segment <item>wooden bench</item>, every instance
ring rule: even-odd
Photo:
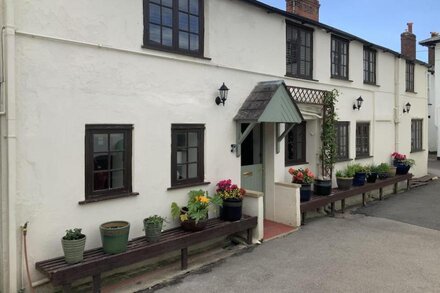
[[[349,190],[341,190],[335,189],[331,195],[327,196],[312,196],[311,200],[300,204],[300,208],[302,217],[301,222],[303,226],[305,224],[306,214],[309,211],[313,211],[329,204],[331,205],[331,214],[334,215],[335,209],[335,201],[341,201],[341,211],[344,212],[345,208],[345,199],[362,193],[362,203],[364,207],[367,201],[366,197],[366,193],[372,191],[379,189],[379,197],[381,201],[383,198],[383,188],[394,184],[394,193],[397,193],[398,182],[407,181],[407,185],[406,189],[408,190],[410,185],[410,179],[414,176],[411,174],[406,174],[404,175],[398,175],[382,180],[378,180],[374,183],[366,183],[365,185],[357,187],[353,187]]]
[[[257,217],[244,216],[241,220],[233,222],[226,222],[217,218],[208,220],[207,226],[204,230],[196,232],[188,232],[183,230],[179,227],[162,232],[160,241],[155,243],[150,243],[146,241],[145,237],[140,237],[129,241],[127,251],[123,253],[113,255],[105,254],[101,248],[85,251],[83,262],[76,264],[68,264],[64,261],[64,257],[60,257],[36,263],[36,269],[48,276],[53,284],[63,286],[63,292],[70,292],[72,282],[78,279],[93,276],[93,292],[100,292],[101,284],[101,273],[120,267],[128,265],[148,259],[159,255],[181,249],[181,270],[187,269],[188,263],[188,247],[205,241],[232,234],[245,231],[247,232],[247,243],[252,244],[252,229],[257,226]]]

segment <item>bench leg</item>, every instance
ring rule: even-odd
[[[101,291],[101,275],[99,274],[95,275],[93,275],[93,293],[100,293]]]
[[[362,193],[362,206],[364,206],[365,208],[366,204],[366,193]]]
[[[188,248],[184,248],[182,249],[181,250],[181,269],[183,270],[187,269],[188,265]]]
[[[407,189],[407,192],[410,188],[410,181],[408,178],[407,183],[406,191]]]
[[[304,211],[301,215],[301,223],[302,227],[304,224],[305,226],[306,214]]]
[[[342,199],[341,202],[341,212],[344,213],[345,213],[345,199]]]
[[[379,191],[379,199],[382,200],[383,200],[383,188],[380,188]]]
[[[397,194],[398,187],[398,183],[395,183],[394,186],[394,194]]]
[[[247,229],[247,244],[250,244],[248,245],[252,244],[252,237],[253,235],[252,230],[254,229]]]
[[[63,291],[64,293],[68,293],[72,292],[71,287],[71,285],[69,284],[63,284],[62,287],[63,287]]]
[[[331,205],[331,214],[330,214],[333,218],[335,215],[335,202],[332,202]]]

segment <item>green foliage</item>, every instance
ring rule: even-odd
[[[166,218],[156,215],[152,216],[150,216],[143,220],[145,224],[154,225],[162,225],[165,221],[166,223]]]
[[[171,211],[173,218],[180,218],[181,222],[188,220],[195,220],[197,224],[197,222],[204,219],[207,219],[208,215],[209,208],[213,206],[221,206],[223,202],[221,198],[217,194],[212,197],[209,196],[207,191],[199,190],[191,190],[189,193],[189,197],[188,202],[186,207],[179,207],[174,201],[171,206]]]
[[[373,173],[377,173],[377,166],[375,164],[372,164],[365,166],[366,173],[369,174]]]
[[[411,159],[404,159],[406,160],[402,160],[401,163],[406,166],[410,166],[411,167],[415,165],[415,160]]]
[[[388,173],[390,169],[390,165],[389,165],[385,163],[382,163],[380,164],[376,167],[377,173]]]
[[[321,142],[321,152],[320,156],[322,167],[322,176],[326,176],[331,177],[331,173],[336,160],[336,126],[337,116],[334,110],[337,99],[339,93],[335,88],[334,90],[327,92],[324,97],[323,103],[325,115],[322,125]]]
[[[341,178],[353,178],[355,174],[357,169],[359,169],[360,164],[349,164],[344,169],[336,171],[336,177]]]
[[[85,237],[85,235],[81,233],[82,229],[80,228],[73,228],[75,229],[70,229],[66,230],[66,235],[62,238],[65,240],[77,240],[81,239]]]

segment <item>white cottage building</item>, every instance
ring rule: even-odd
[[[31,276],[34,283],[44,278],[33,266],[38,261],[62,255],[60,239],[67,228],[82,227],[87,237],[87,249],[101,246],[98,225],[109,220],[125,219],[131,223],[130,237],[142,236],[142,219],[155,213],[170,218],[170,202],[185,203],[189,189],[202,188],[212,193],[218,180],[229,178],[249,189],[262,192],[260,214],[274,220],[278,211],[274,204],[276,182],[290,182],[289,167],[307,166],[319,174],[320,126],[323,108],[319,104],[319,92],[336,89],[341,93],[336,108],[338,119],[338,170],[349,162],[370,163],[390,162],[390,154],[395,151],[406,153],[418,163],[411,171],[418,177],[427,173],[427,64],[415,59],[415,38],[410,29],[402,35],[403,52],[398,53],[319,22],[319,1],[287,1],[287,12],[253,0],[110,0],[44,1],[2,0],[2,60],[0,124],[1,242],[0,292],[14,292],[27,285],[22,280],[23,262],[21,226],[29,221],[28,240]],[[236,116],[252,92],[266,83],[279,91],[256,121],[241,120]],[[217,105],[215,101],[223,82],[230,90],[224,104]],[[284,140],[278,140],[287,122],[297,122],[305,120],[292,129]],[[252,134],[239,145],[241,134],[247,127],[246,123],[255,123]],[[290,91],[297,102],[283,107]],[[275,113],[286,110],[286,120]],[[357,108],[358,97],[364,104]],[[409,103],[410,112],[404,106]]]

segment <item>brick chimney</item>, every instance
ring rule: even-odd
[[[308,18],[315,21],[319,21],[319,9],[320,7],[319,0],[286,0],[286,11],[290,13],[296,14],[303,17]]]
[[[435,64],[435,46],[429,46],[428,51],[428,62],[433,68]],[[437,32],[431,32],[431,38],[439,36],[439,33]]]
[[[407,59],[411,60],[415,60],[416,58],[416,37],[413,33],[413,24],[414,23],[411,22],[407,23],[408,28],[405,32],[401,34],[401,54]]]

